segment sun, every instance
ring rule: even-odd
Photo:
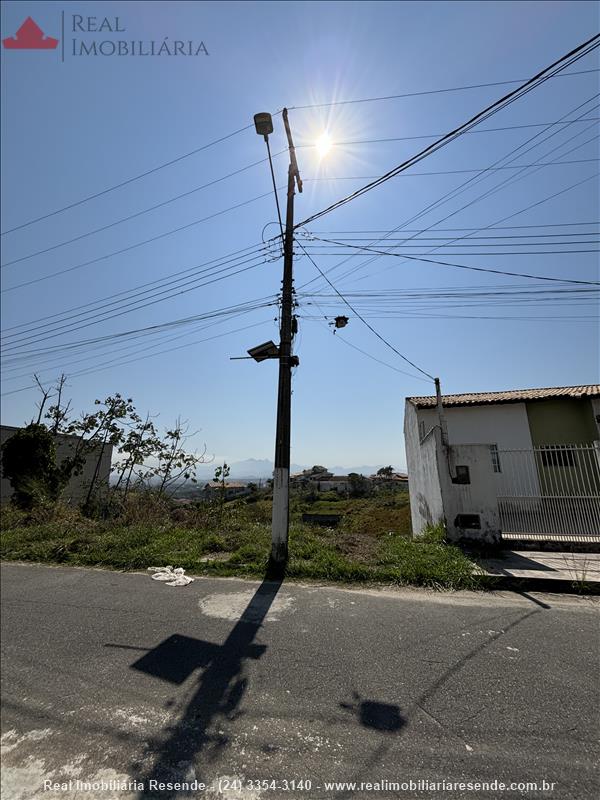
[[[332,146],[332,142],[330,137],[327,132],[323,132],[317,139],[315,144],[319,157],[322,158],[326,156],[330,150]]]

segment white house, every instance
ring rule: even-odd
[[[449,538],[494,541],[501,539],[541,539],[578,541],[600,536],[600,385],[589,385],[440,396],[410,397],[406,399],[404,425],[413,533],[417,536],[426,525],[444,522]]]
[[[335,475],[331,474],[323,478],[320,478],[317,483],[317,491],[322,492],[335,491],[342,494],[347,493],[350,489],[350,483],[347,475]]]

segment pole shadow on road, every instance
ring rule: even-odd
[[[162,740],[149,742],[147,756],[153,759],[153,766],[137,779],[146,787],[139,794],[140,798],[152,796],[148,788],[151,780],[163,781],[204,779],[194,769],[197,756],[208,747],[218,750],[227,744],[227,737],[210,732],[217,717],[232,719],[247,688],[247,679],[244,675],[244,662],[248,659],[259,659],[266,650],[266,646],[255,644],[254,640],[280,588],[282,581],[264,579],[222,646],[175,633],[132,664],[130,668],[180,686],[197,668],[204,668],[197,687],[179,720],[172,724]],[[162,800],[175,796],[176,792],[160,791]],[[132,764],[131,775],[139,772],[139,764]]]

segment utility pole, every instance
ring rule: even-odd
[[[302,184],[296,159],[295,151],[286,108],[282,113],[288,142],[290,160],[288,170],[287,201],[284,241],[284,260],[282,289],[279,358],[279,374],[273,492],[271,566],[274,570],[281,570],[285,565],[288,555],[289,513],[290,434],[291,428],[291,379],[293,327],[293,255],[294,233],[294,199],[296,186],[302,193]]]
[[[254,116],[256,132],[264,137],[267,147],[280,226],[282,230],[284,263],[281,302],[280,343],[278,348],[270,341],[248,351],[249,355],[257,361],[276,356],[279,360],[279,372],[275,453],[273,486],[272,541],[269,569],[272,573],[282,573],[288,557],[289,511],[290,436],[291,426],[291,369],[299,363],[297,357],[292,355],[292,343],[296,328],[293,312],[293,255],[294,233],[294,199],[296,187],[301,194],[302,186],[287,111],[284,107],[282,113],[288,144],[289,158],[285,231],[283,231],[268,137],[274,131],[271,115],[267,113],[259,113]]]

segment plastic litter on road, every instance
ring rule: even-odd
[[[189,583],[193,582],[193,578],[185,575],[185,570],[182,568],[174,568],[169,565],[165,567],[151,567],[147,570],[155,574],[151,576],[153,580],[164,582],[169,586],[175,586],[175,587],[188,585]]]

